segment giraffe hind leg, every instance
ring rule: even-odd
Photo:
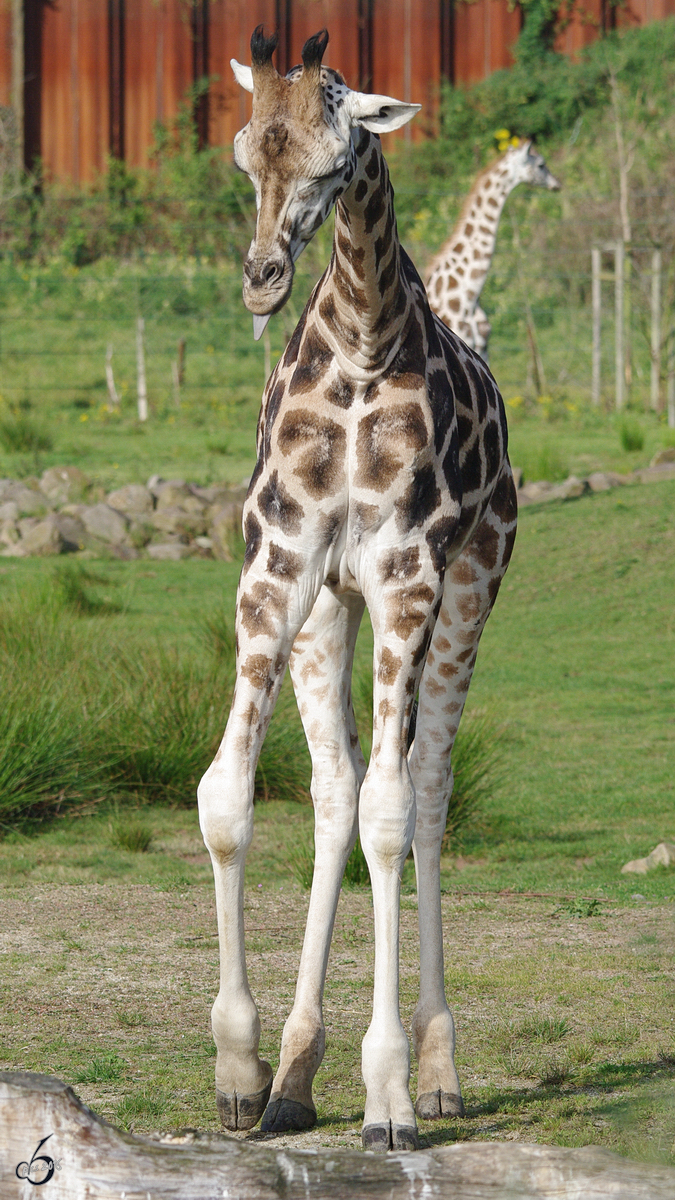
[[[455,1041],[454,1021],[445,997],[440,882],[440,857],[453,781],[451,755],[475,663],[479,641],[512,552],[516,515],[515,491],[507,465],[504,482],[495,492],[496,499],[468,544],[446,574],[443,600],[420,686],[416,736],[409,762],[416,792],[417,814],[413,847],[418,885],[418,912],[420,939],[420,996],[412,1021],[413,1042],[419,1065],[416,1115],[428,1120],[463,1116],[464,1107],[454,1059]]]

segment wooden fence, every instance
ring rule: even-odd
[[[249,98],[236,87],[228,62],[232,56],[249,61],[248,43],[253,26],[260,22],[281,33],[276,65],[283,73],[298,60],[304,39],[325,25],[331,37],[325,62],[342,70],[351,85],[423,104],[424,118],[407,127],[401,136],[420,137],[433,132],[441,81],[470,84],[511,63],[511,51],[521,29],[522,10],[510,0],[43,0],[0,0],[0,105],[14,109],[20,152],[27,167],[41,159],[46,178],[79,184],[93,181],[105,171],[109,154],[135,165],[146,165],[156,123],[171,120],[195,83],[208,78],[209,86],[196,108],[197,126],[202,143],[227,145],[247,118]],[[617,8],[611,0],[566,0],[558,48],[572,55],[614,23],[641,24],[675,13],[675,0],[626,0]]]

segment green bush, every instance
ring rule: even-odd
[[[644,431],[635,419],[625,419],[620,426],[619,433],[621,445],[626,452],[638,452],[643,450],[645,439]]]

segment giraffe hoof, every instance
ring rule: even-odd
[[[243,1131],[251,1129],[257,1124],[265,1110],[272,1086],[272,1078],[269,1082],[259,1093],[248,1096],[221,1093],[216,1087],[216,1099],[218,1112],[223,1126],[231,1131]]]
[[[417,1116],[425,1120],[438,1120],[443,1118],[464,1116],[464,1105],[461,1095],[448,1093],[438,1090],[439,1091],[424,1093],[418,1097],[415,1106]]]
[[[419,1149],[419,1141],[417,1129],[413,1126],[400,1126],[387,1123],[365,1125],[362,1130],[362,1142],[364,1150],[368,1150],[377,1153],[386,1153],[391,1150],[398,1151],[413,1151]]]
[[[262,1132],[275,1133],[308,1130],[316,1124],[317,1116],[315,1111],[297,1101],[281,1097],[273,1100],[269,1103],[264,1114],[261,1126]]]

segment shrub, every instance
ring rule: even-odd
[[[21,413],[6,415],[0,422],[0,441],[7,452],[12,453],[29,453],[35,455],[50,451],[53,447],[53,440],[50,434],[26,415]]]
[[[619,431],[620,439],[622,447],[627,453],[643,451],[645,439],[644,431],[636,420],[627,418],[621,423]]]

